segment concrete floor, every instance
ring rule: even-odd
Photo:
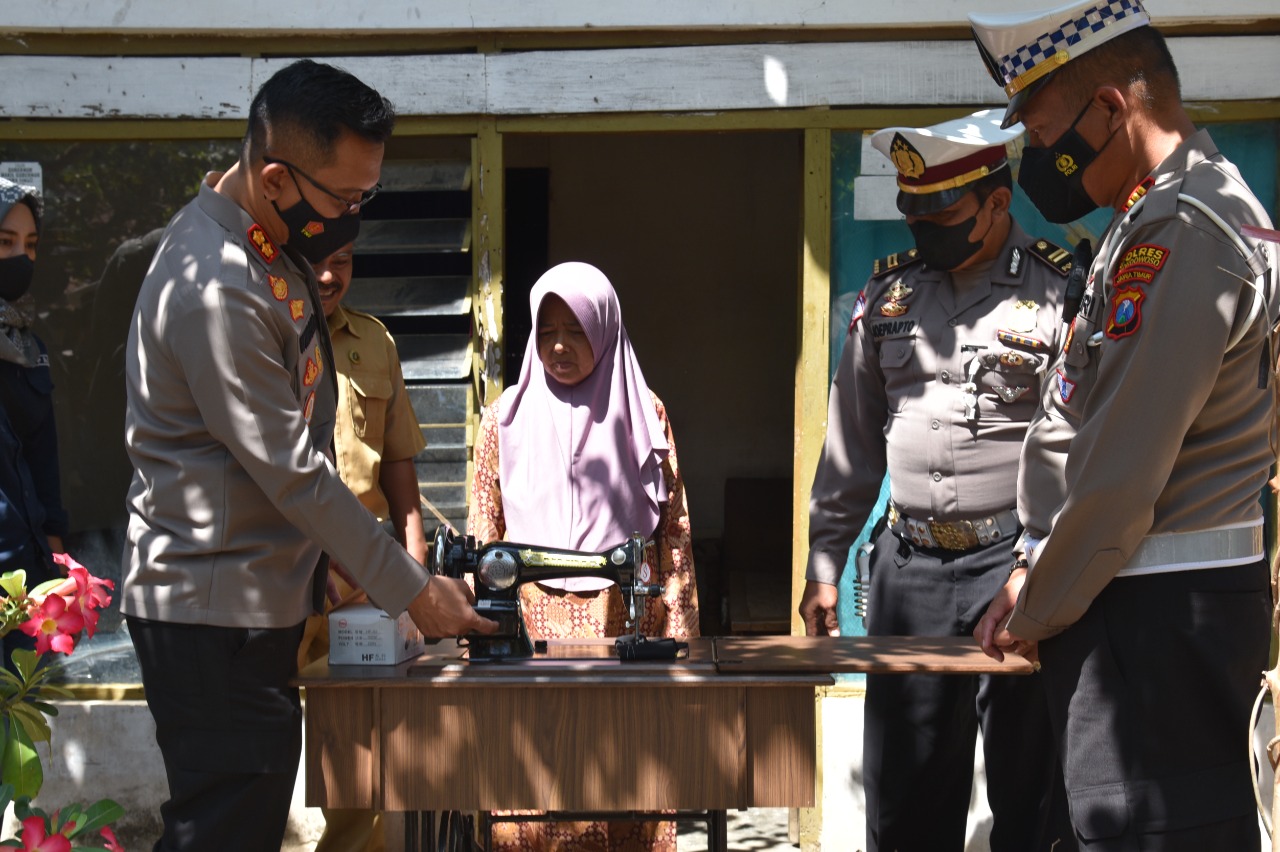
[[[796,849],[797,845],[788,840],[789,808],[752,808],[744,811],[728,811],[728,848],[737,852],[782,852]],[[680,826],[677,843],[677,852],[701,852],[708,849],[705,824],[686,824]]]

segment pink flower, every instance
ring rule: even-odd
[[[102,837],[104,841],[104,847],[111,852],[125,852],[125,847],[118,843],[113,831],[109,826],[105,826],[100,829]]]
[[[69,852],[71,844],[68,838],[59,833],[51,836],[46,836],[46,826],[43,818],[34,815],[22,820],[23,830],[21,838],[22,848],[25,852]]]
[[[52,650],[70,655],[74,648],[75,637],[84,629],[84,619],[80,613],[70,608],[65,598],[58,595],[50,594],[39,604],[28,610],[29,620],[21,625],[22,631],[28,635],[37,638],[36,653],[40,655]]]
[[[54,555],[54,561],[68,569],[68,577],[64,582],[53,589],[50,593],[70,597],[71,610],[83,618],[85,631],[90,638],[95,634],[99,615],[97,610],[110,604],[112,599],[106,590],[114,590],[114,583],[110,580],[94,577],[86,568],[64,553]]]
[[[114,583],[110,580],[94,577],[87,570],[80,566],[70,568],[69,575],[76,583],[76,591],[70,607],[84,618],[86,634],[92,637],[96,631],[96,627],[99,617],[99,609],[110,604],[112,599],[106,590],[114,590]]]

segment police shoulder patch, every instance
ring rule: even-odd
[[[918,249],[913,248],[908,251],[892,254],[874,261],[871,277],[875,278],[895,270],[903,268],[920,260]]]
[[[1062,277],[1066,277],[1074,266],[1074,260],[1072,252],[1043,239],[1035,239],[1028,248],[1031,254]]]

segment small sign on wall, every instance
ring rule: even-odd
[[[42,197],[44,193],[43,182],[43,173],[41,164],[37,162],[0,162],[0,176],[20,185],[35,187]]]

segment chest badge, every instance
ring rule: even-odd
[[[1136,332],[1141,324],[1141,305],[1146,295],[1136,286],[1117,291],[1112,299],[1111,312],[1106,331],[1106,336],[1117,341]]]
[[[1025,386],[1016,386],[1012,387],[1004,386],[996,386],[994,390],[1002,401],[1008,405],[1016,401],[1028,392],[1029,388]]]
[[[1008,322],[1008,328],[1017,333],[1025,333],[1033,331],[1037,328],[1038,304],[1033,300],[1020,300],[1011,307]]]
[[[901,281],[897,281],[887,291],[884,298],[889,301],[903,301],[909,298],[913,293],[913,289]]]
[[[895,301],[890,301],[881,305],[879,309],[881,314],[887,317],[897,317],[905,314],[908,310],[907,306]]]
[[[283,301],[288,298],[289,290],[289,286],[287,280],[283,277],[272,275],[268,275],[268,282],[272,292],[273,297],[278,301]]]

